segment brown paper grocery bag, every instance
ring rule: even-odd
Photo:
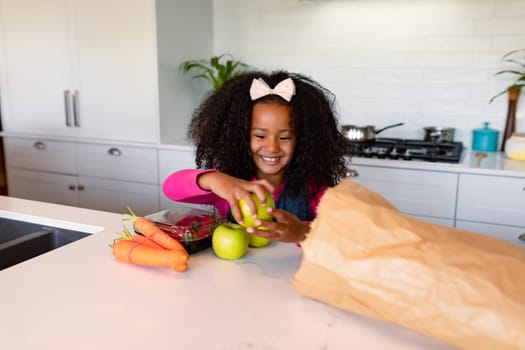
[[[301,294],[358,314],[399,324],[462,349],[525,349],[525,249],[498,239],[466,231],[424,222],[407,216],[399,212],[384,198],[347,178],[334,188],[328,190],[321,200],[318,213],[307,239],[303,245],[303,261],[293,280],[294,287]]]

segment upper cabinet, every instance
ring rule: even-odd
[[[197,1],[192,5],[179,1],[126,0],[0,0],[0,32],[4,46],[0,60],[3,128],[7,132],[21,132],[48,135],[154,143],[162,142],[160,130],[165,124],[173,127],[167,135],[183,135],[193,107],[187,101],[195,98],[195,90],[181,88],[184,82],[177,69],[181,60],[210,54],[212,49],[212,35],[211,31],[212,1]],[[197,49],[186,38],[187,32],[183,33],[175,27],[182,25],[159,20],[158,12],[171,17],[174,23],[179,18],[196,23],[206,23],[195,35],[202,45]],[[164,102],[175,107],[168,110],[160,104]],[[191,6],[198,7],[199,11],[191,11]]]

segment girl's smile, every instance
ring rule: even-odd
[[[253,107],[251,124],[250,139],[250,148],[258,179],[266,179],[276,186],[280,184],[283,180],[285,171],[293,156],[296,143],[295,133],[291,124],[291,110],[288,106],[275,103],[258,103]]]

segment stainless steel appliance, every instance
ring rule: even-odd
[[[347,125],[342,125],[341,131],[344,136],[346,140],[353,142],[360,142],[367,141],[375,139],[376,135],[385,130],[395,127],[404,125],[407,122],[401,122],[395,124],[389,125],[378,130],[376,130],[374,126],[369,125],[365,126]]]
[[[348,141],[346,144],[346,152],[349,156],[398,160],[405,161],[417,160],[433,162],[458,163],[461,161],[462,157],[463,146],[461,142],[439,142],[439,143],[420,140],[403,139],[393,138],[377,138],[373,140],[362,142],[352,142]]]

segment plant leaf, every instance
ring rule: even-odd
[[[505,54],[502,58],[502,59],[506,59],[505,58],[510,56],[513,55],[518,52],[525,51],[525,49],[517,49],[513,50]]]
[[[184,74],[193,73],[193,79],[205,79],[211,82],[214,89],[218,89],[228,80],[246,70],[250,66],[245,63],[234,59],[232,55],[227,53],[213,56],[208,60],[203,59],[199,60],[189,60],[182,62],[179,66],[179,70]],[[223,62],[225,58],[227,62]]]
[[[489,101],[489,103],[492,103],[494,99],[495,99],[500,96],[508,92],[509,91],[525,86],[525,83],[519,83],[517,84],[513,84],[507,88],[491,98]]]
[[[525,52],[525,49],[517,49],[509,52],[504,55],[501,60],[504,62],[513,64],[517,65],[520,69],[505,69],[497,72],[493,75],[497,76],[503,74],[509,74],[518,76],[516,80],[509,86],[504,90],[500,92],[491,98],[488,103],[490,103],[496,98],[502,95],[511,90],[524,86],[525,76],[525,57],[518,59],[510,57],[519,52]]]

